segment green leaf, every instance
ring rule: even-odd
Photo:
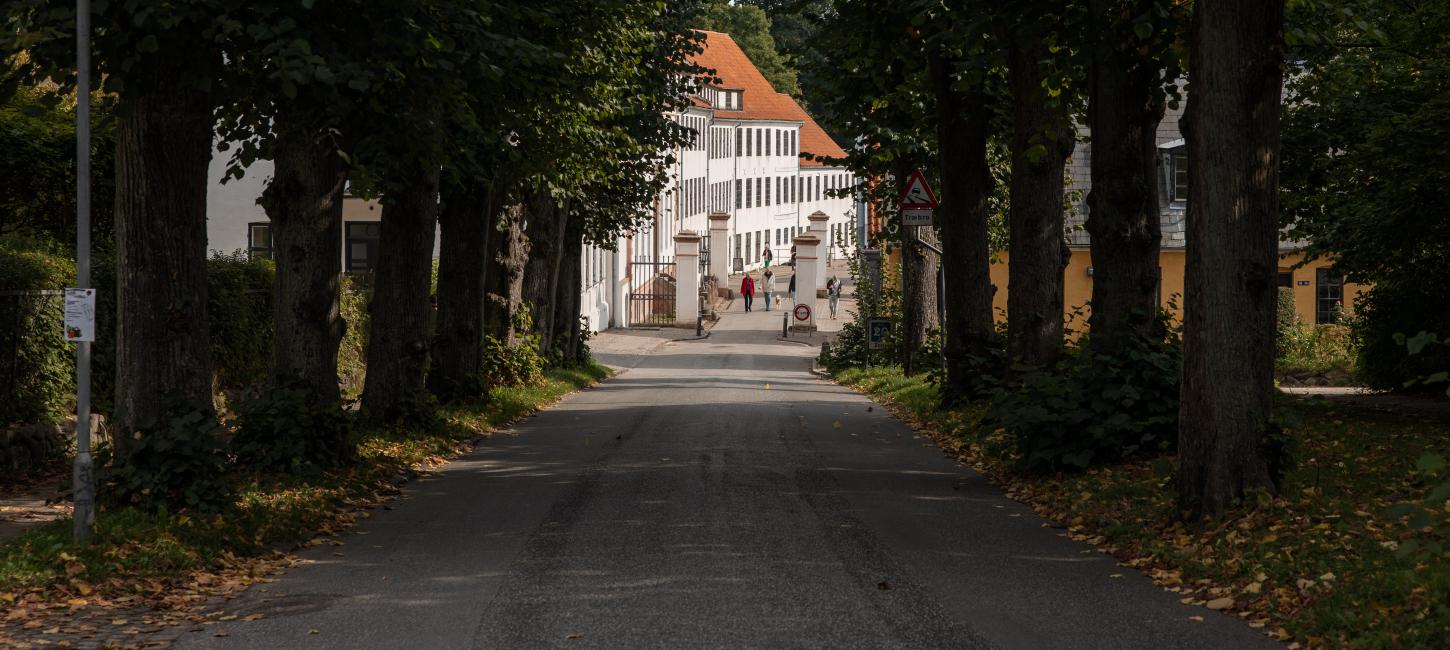
[[[1416,335],[1408,339],[1405,344],[1410,355],[1416,355],[1421,353],[1428,344],[1436,341],[1437,337],[1435,334],[1425,331],[1421,331]]]
[[[1419,457],[1416,463],[1416,467],[1418,471],[1426,473],[1437,473],[1445,469],[1446,465],[1446,459],[1441,455],[1431,452],[1427,452]]]

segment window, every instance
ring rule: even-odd
[[[1173,172],[1173,178],[1174,184],[1172,194],[1172,201],[1184,201],[1188,200],[1188,191],[1187,158],[1185,154],[1175,154],[1172,156]]]
[[[784,130],[776,130],[776,147],[777,155],[784,155],[785,152],[784,147]]]
[[[763,205],[762,201],[763,185],[763,179],[757,178],[753,180],[755,188],[755,205],[758,206]]]
[[[797,142],[797,132],[793,130],[790,133],[790,151],[792,155],[798,155]]]
[[[738,233],[734,235],[734,258],[742,258],[742,235]]]
[[[758,155],[764,155],[764,129],[754,129],[756,137],[756,141],[755,148]]]
[[[745,156],[753,156],[753,146],[751,134],[748,130],[745,134]]]
[[[249,253],[252,258],[273,259],[273,246],[269,223],[265,222],[249,223],[248,230],[248,241]]]
[[[1333,273],[1330,269],[1320,268],[1316,270],[1316,324],[1331,324],[1337,322],[1343,307],[1343,277]]]
[[[371,272],[375,269],[380,233],[380,222],[354,222],[346,224],[345,236],[346,240],[346,271],[351,272]]]
[[[764,195],[765,199],[764,205],[768,206],[772,204],[771,197],[771,185],[768,179],[761,179],[764,181],[765,189]]]
[[[743,207],[743,185],[744,181],[741,179],[735,179],[735,208],[739,209]]]
[[[745,235],[745,244],[747,255],[747,261],[752,264],[755,261],[752,244],[752,233],[748,232]]]
[[[742,146],[743,130],[736,127],[735,132],[735,151],[743,151]]]

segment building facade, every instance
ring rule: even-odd
[[[841,159],[846,154],[789,95],[777,93],[728,34],[705,31],[704,51],[695,58],[699,65],[715,71],[715,79],[699,85],[688,108],[670,116],[695,134],[692,144],[678,149],[665,191],[654,201],[650,223],[638,231],[619,238],[612,249],[586,245],[580,265],[582,277],[581,314],[593,330],[630,325],[629,298],[658,277],[647,269],[660,269],[674,260],[674,235],[687,229],[708,236],[707,214],[720,211],[730,215],[728,242],[711,244],[710,255],[728,255],[732,273],[761,268],[768,257],[778,264],[790,260],[791,238],[809,228],[807,216],[818,211],[828,215],[826,244],[832,257],[844,255],[856,236],[855,204],[850,191],[857,181],[847,170],[816,158]],[[272,173],[271,162],[258,160],[241,179],[215,183],[208,193],[208,248],[214,253],[244,252],[254,256],[271,257],[271,225],[257,201]],[[358,273],[371,272],[376,265],[382,208],[377,202],[349,196],[344,201],[340,271]],[[214,180],[225,177],[226,156],[214,156],[209,174]]]
[[[1181,106],[1167,109],[1157,129],[1157,182],[1161,232],[1159,296],[1162,308],[1181,320],[1186,264],[1186,221],[1188,180],[1186,143],[1178,127],[1183,111]],[[1334,270],[1332,260],[1321,258],[1305,262],[1304,243],[1286,239],[1281,242],[1279,253],[1278,285],[1292,290],[1295,311],[1300,321],[1310,324],[1329,324],[1337,322],[1341,315],[1352,311],[1361,286],[1345,282],[1343,276]],[[1086,197],[1091,188],[1090,166],[1092,147],[1086,127],[1081,127],[1079,140],[1067,167],[1068,198],[1067,237],[1072,253],[1064,277],[1065,315],[1082,314],[1085,319],[1094,279],[1089,237],[1085,227],[1088,212]],[[991,268],[993,285],[1005,289],[994,296],[994,310],[1000,320],[1006,318],[1009,250],[997,256]],[[1086,322],[1078,322],[1074,328],[1081,330]]]

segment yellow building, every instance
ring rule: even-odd
[[[1344,283],[1342,277],[1332,270],[1332,261],[1321,258],[1295,268],[1304,258],[1303,252],[1290,249],[1281,252],[1279,267],[1279,286],[1292,288],[1296,315],[1305,324],[1322,324],[1334,322],[1339,312],[1351,312],[1364,286],[1352,283]],[[1091,300],[1093,278],[1090,250],[1075,247],[1064,275],[1065,316],[1081,308],[1085,320],[1087,312],[1086,306]],[[1163,308],[1172,311],[1181,321],[1185,274],[1185,250],[1181,249],[1163,249],[1160,255],[1162,286],[1160,294]],[[994,309],[998,319],[1005,320],[1007,307],[1009,252],[996,254],[991,270],[991,282],[999,289],[994,298]],[[1085,327],[1085,321],[1074,325],[1077,330]]]

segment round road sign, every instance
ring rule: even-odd
[[[810,319],[811,314],[811,310],[809,306],[804,304],[795,305],[794,312],[795,318],[799,321],[806,321]]]

